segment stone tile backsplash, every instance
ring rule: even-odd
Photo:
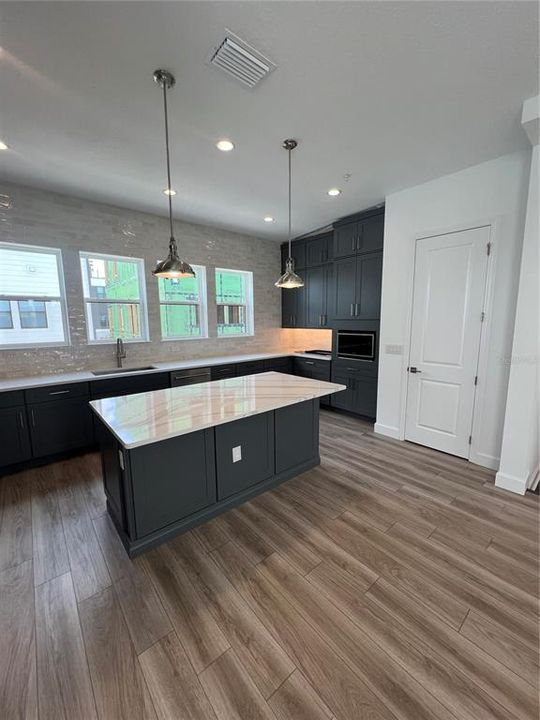
[[[327,330],[281,330],[280,291],[273,285],[280,272],[280,249],[278,243],[217,228],[176,221],[175,231],[182,253],[191,263],[206,265],[208,284],[208,315],[209,339],[161,341],[157,283],[150,272],[156,261],[166,253],[168,241],[168,222],[162,217],[9,183],[0,183],[0,241],[56,247],[62,249],[71,345],[67,347],[11,350],[0,350],[0,378],[6,378],[112,367],[115,361],[113,345],[88,345],[78,253],[83,250],[144,258],[150,342],[128,343],[126,365],[200,358],[219,355],[265,352],[282,352],[311,348],[331,349],[331,332]],[[255,335],[250,337],[217,338],[216,325],[214,274],[215,266],[252,271],[254,278]]]

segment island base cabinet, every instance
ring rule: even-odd
[[[182,533],[319,464],[319,401],[315,399],[284,407],[277,410],[258,414],[229,423],[130,449],[124,448],[104,424],[100,422],[99,436],[107,507],[128,554],[133,557]]]
[[[138,539],[165,527],[215,502],[216,496],[213,431],[203,430],[137,448],[129,451],[129,467],[131,479],[130,490],[132,496],[131,500],[134,513],[135,534]]]
[[[217,499],[222,500],[269,478],[274,474],[273,454],[274,450],[274,418],[273,413],[266,413],[222,425],[215,428],[217,483]]]

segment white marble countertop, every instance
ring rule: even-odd
[[[327,360],[331,360],[330,356],[320,355],[302,352],[266,353],[200,358],[192,360],[148,363],[153,369],[141,371],[134,367],[132,371],[128,371],[129,363],[122,372],[113,372],[102,375],[95,375],[89,370],[74,372],[8,379],[0,380],[0,392],[15,390],[21,390],[51,385],[93,381],[111,378],[116,378],[135,375],[146,375],[161,372],[165,372],[226,364],[233,364],[274,358],[296,356]]]
[[[331,394],[347,388],[343,385],[275,372],[267,372],[246,376],[93,401],[89,403],[96,414],[114,434],[124,448],[129,449],[189,433]]]

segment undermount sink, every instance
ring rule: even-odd
[[[96,376],[109,375],[121,373],[135,372],[139,372],[152,370],[157,369],[153,366],[142,366],[140,367],[118,368],[103,370],[92,371],[92,375]]]

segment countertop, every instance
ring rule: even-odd
[[[0,380],[0,392],[15,390],[21,390],[51,385],[95,381],[109,378],[113,378],[144,374],[145,375],[162,372],[167,372],[185,369],[246,362],[283,357],[302,357],[320,359],[329,361],[332,357],[322,355],[300,352],[290,352],[288,353],[272,353],[219,356],[182,361],[161,362],[155,363],[149,362],[148,365],[152,365],[152,369],[143,371],[134,368],[132,372],[123,371],[118,373],[112,372],[105,375],[96,376],[89,370],[84,371]]]
[[[347,389],[342,385],[274,372],[251,375],[137,394],[91,401],[90,405],[96,414],[113,433],[121,444],[128,449],[164,440],[324,396]]]

